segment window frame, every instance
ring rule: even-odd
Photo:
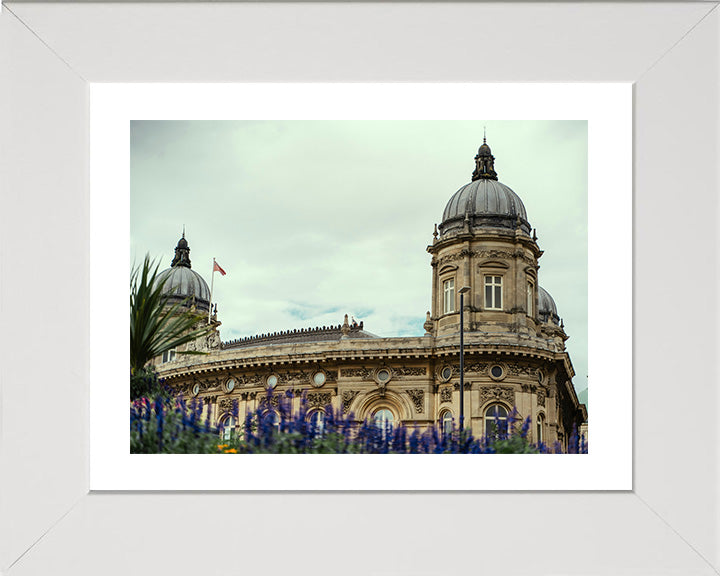
[[[177,348],[173,348],[162,353],[161,358],[161,364],[163,364],[175,361],[177,357]]]
[[[447,278],[442,281],[443,293],[443,315],[449,314],[456,313],[456,300],[455,277],[453,276],[448,278]],[[452,294],[450,298],[448,298],[448,292]],[[448,309],[449,302],[451,305],[450,309]],[[448,285],[452,284],[449,290]]]
[[[222,429],[221,439],[224,441],[228,441],[232,440],[235,436],[237,422],[232,414],[225,414],[220,421],[220,425]]]
[[[526,308],[527,306],[526,314],[532,318],[536,317],[535,316],[535,289],[534,282],[528,278],[526,285]]]
[[[488,424],[494,424],[495,420],[495,415],[488,416],[488,412],[493,408],[502,408],[505,412],[505,416],[498,416],[497,419],[500,422],[505,422],[505,435],[510,433],[508,425],[509,421],[509,417],[511,410],[507,408],[504,404],[497,402],[493,402],[486,407],[483,411],[483,436],[487,438],[489,437],[488,428]],[[493,436],[497,439],[502,432],[498,429]]]
[[[503,295],[504,275],[491,273],[483,273],[483,296],[484,310],[503,311]],[[492,303],[488,302],[488,288],[491,288]],[[499,306],[495,299],[498,287],[499,289]],[[491,283],[488,283],[488,279],[491,279]],[[496,279],[499,279],[499,283],[496,283]]]

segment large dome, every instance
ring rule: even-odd
[[[158,282],[165,280],[162,291],[167,297],[169,303],[177,303],[185,301],[191,305],[195,305],[199,311],[208,312],[210,307],[210,289],[201,275],[191,269],[189,254],[190,250],[183,234],[175,250],[175,256],[172,262],[171,267],[159,273],[156,280]]]
[[[449,200],[443,213],[442,222],[439,228],[442,234],[456,228],[462,228],[467,213],[473,227],[485,227],[516,228],[518,217],[520,218],[520,227],[529,234],[531,230],[527,218],[526,210],[519,196],[507,186],[497,181],[486,179],[479,179],[468,184],[459,189]]]
[[[459,189],[450,199],[445,208],[439,230],[442,236],[455,229],[463,229],[466,215],[472,228],[500,228],[515,229],[519,224],[522,230],[529,234],[531,229],[523,203],[517,194],[509,187],[497,181],[497,174],[494,169],[494,158],[485,139],[475,158],[476,166],[472,181]]]

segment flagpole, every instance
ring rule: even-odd
[[[212,306],[212,297],[214,285],[215,260],[215,258],[213,258],[213,263],[211,277],[210,303],[208,315],[208,324],[212,323],[211,322]]]

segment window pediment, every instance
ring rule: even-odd
[[[494,260],[490,260],[480,263],[479,266],[481,268],[497,268],[508,269],[509,265],[505,262]]]
[[[458,270],[458,266],[449,264],[444,266],[440,269],[439,274],[444,274],[452,272]]]

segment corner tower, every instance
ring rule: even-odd
[[[440,225],[435,230],[433,244],[426,249],[432,256],[432,330],[437,337],[456,335],[459,331],[459,290],[464,287],[471,289],[464,297],[465,332],[509,333],[536,335],[540,332],[540,320],[538,314],[538,260],[542,254],[530,225],[525,208],[519,196],[507,186],[499,182],[491,150],[484,137],[475,159],[475,167],[471,181],[452,195],[445,208]]]

